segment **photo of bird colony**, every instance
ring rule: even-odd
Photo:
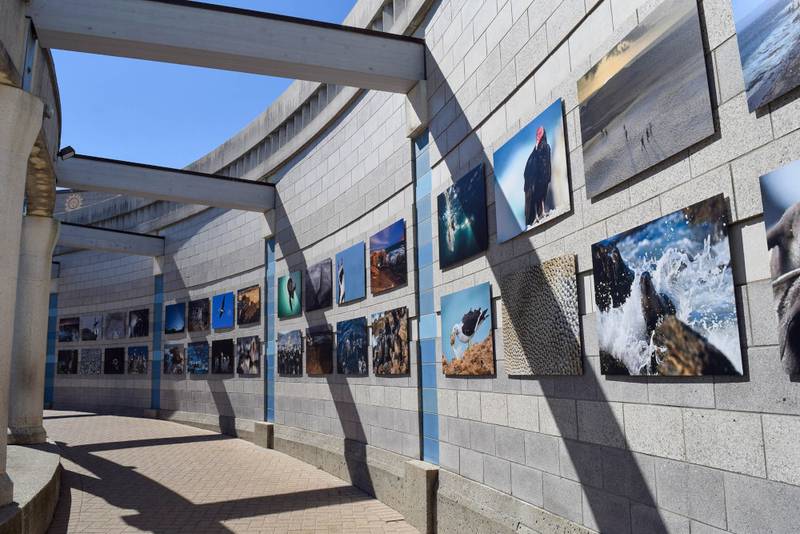
[[[592,245],[598,340],[602,374],[686,376],[715,375],[741,375],[743,369],[729,244],[725,201],[722,195],[718,195]]]
[[[148,374],[148,348],[145,346],[128,347],[127,374]]]
[[[223,340],[213,340],[211,346],[211,374],[234,374],[234,343],[232,339],[225,339]]]
[[[127,318],[125,312],[111,312],[104,315],[104,339],[109,340],[126,339],[126,331]]]
[[[213,296],[212,301],[212,311],[211,318],[212,328],[216,330],[222,330],[234,328],[234,292],[228,292],[222,294]]]
[[[209,370],[209,344],[206,342],[195,342],[187,344],[187,374],[208,374]]]
[[[483,163],[474,168],[437,197],[439,261],[441,268],[446,268],[486,250],[488,246],[488,228],[486,210],[486,190]]]
[[[75,342],[80,341],[80,321],[78,317],[68,317],[66,318],[59,318],[58,325],[58,341],[61,343]]]
[[[186,358],[184,344],[168,344],[164,346],[163,361],[163,370],[165,375],[183,375],[185,372]]]
[[[306,330],[306,371],[308,375],[318,375],[331,374],[333,371],[333,333],[330,329],[328,325],[324,326],[310,328]]]
[[[104,354],[104,374],[124,374],[125,366],[125,348],[119,347],[115,347],[111,348],[106,348]]]
[[[209,299],[205,298],[203,299],[193,300],[188,302],[188,333],[209,331],[210,323],[210,306]]]
[[[277,333],[277,370],[279,375],[288,376],[302,376],[302,356],[303,352],[302,341],[302,334],[300,330],[294,330],[294,331]]]
[[[238,338],[236,344],[237,366],[238,375],[255,376],[260,376],[261,350],[261,344],[258,336],[250,336]]]
[[[186,326],[185,322],[186,314],[186,303],[177,303],[169,305],[165,306],[164,331],[165,334],[171,334],[184,333]]]
[[[302,294],[301,281],[301,271],[295,271],[279,278],[277,283],[278,301],[278,317],[283,318],[292,317],[300,314],[302,309],[301,302]]]
[[[261,320],[261,293],[259,284],[243,289],[237,291],[237,324],[240,326],[245,326],[259,324]]]
[[[336,254],[336,298],[339,305],[365,298],[366,294],[366,274],[365,254],[366,244],[362,241]]]
[[[371,291],[374,296],[403,285],[407,282],[406,238],[405,227],[405,221],[402,219],[370,237],[370,271]]]
[[[102,315],[94,314],[92,315],[80,316],[80,341],[94,341],[102,339],[102,329],[103,319]]]
[[[329,258],[307,268],[305,279],[305,308],[307,312],[315,310],[327,308],[332,306],[332,260]]]
[[[444,374],[450,376],[490,376],[495,374],[492,315],[491,310],[491,286],[488,282],[444,296],[441,301],[442,335],[442,365]]]
[[[773,291],[778,319],[780,355],[784,370],[791,375],[800,375],[800,160],[761,177],[761,188],[768,247],[770,254],[770,263]]]
[[[138,310],[133,310],[129,312],[128,323],[129,338],[134,338],[147,337],[149,334],[149,309],[142,309]]]
[[[90,349],[81,349],[79,364],[79,374],[84,375],[101,375],[103,365],[102,350],[98,348],[92,348]]]
[[[408,308],[403,307],[371,315],[371,340],[373,359],[373,370],[376,376],[407,375],[410,369],[409,338],[409,319]]]
[[[78,370],[78,361],[79,351],[76,349],[68,349],[66,350],[59,350],[57,356],[57,374],[77,374]]]
[[[587,191],[590,197],[594,197],[713,134],[714,130],[709,85],[697,4],[697,0],[674,0],[661,3],[578,81],[578,97]]]
[[[495,203],[498,242],[504,242],[522,233],[568,212],[571,206],[569,186],[566,140],[564,130],[563,102],[559,98],[493,154]]]
[[[507,373],[511,376],[560,375],[580,375],[583,371],[582,364],[576,268],[575,257],[571,255],[564,255],[508,275],[500,281],[502,296],[502,323],[503,349]]]
[[[337,374],[364,376],[368,374],[368,344],[367,321],[365,317],[338,322],[336,331],[337,349]]]
[[[800,0],[732,0],[733,11],[749,109],[753,111],[765,105],[800,85]]]

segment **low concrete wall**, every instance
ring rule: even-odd
[[[9,446],[7,471],[14,484],[14,504],[0,508],[0,534],[43,534],[48,530],[59,498],[61,473],[60,454],[58,447],[52,441],[41,445],[29,446]]]

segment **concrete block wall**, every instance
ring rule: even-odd
[[[491,246],[486,254],[441,272],[435,245],[433,277],[436,312],[442,295],[487,281],[493,285],[497,374],[494,378],[450,379],[436,371],[439,459],[438,524],[440,531],[693,532],[794,532],[800,516],[800,459],[794,447],[800,426],[800,389],[780,368],[758,177],[800,157],[800,101],[797,90],[755,114],[747,111],[730,0],[699,1],[718,133],[593,200],[586,197],[575,81],[660,2],[656,0],[440,0],[433,3],[417,34],[427,40],[432,213],[436,195],[476,164],[485,163]],[[746,376],[740,379],[613,378],[600,375],[590,252],[591,243],[721,192],[729,205],[734,274]],[[412,341],[419,340],[416,278],[414,166],[412,142],[405,137],[404,96],[365,91],[305,149],[274,173],[279,202],[274,224],[277,277],[330,257],[403,217],[407,221],[408,285],[362,301],[275,322],[277,332],[328,324],[401,306],[410,308]],[[275,444],[356,482],[352,459],[399,477],[398,461],[420,457],[420,400],[417,343],[412,343],[412,371],[409,377],[385,378],[369,377],[275,377]],[[507,376],[503,354],[499,280],[508,272],[567,253],[577,255],[584,375],[575,377],[512,379]],[[492,153],[558,97],[565,101],[573,212],[499,246],[495,235]],[[263,283],[266,222],[258,215],[210,209],[183,219],[173,209],[162,227],[170,251],[163,266],[165,303],[198,298]],[[152,305],[153,260],[84,252],[61,256],[59,316]],[[263,419],[265,361],[260,378],[161,378],[161,409],[201,421],[227,418],[245,422]],[[92,408],[125,401],[131,407],[147,404],[149,381],[126,377],[81,378],[56,376],[56,398]],[[264,335],[264,318],[259,328],[212,334],[208,338]],[[141,399],[133,392],[139,384],[146,393]]]

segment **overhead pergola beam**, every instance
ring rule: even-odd
[[[58,246],[67,248],[96,250],[101,251],[154,257],[163,256],[165,252],[165,241],[164,237],[129,232],[61,222],[58,242]]]
[[[66,159],[57,159],[55,167],[57,185],[66,188],[123,194],[138,197],[248,211],[266,212],[275,208],[275,188],[273,184],[224,177],[202,173],[88,156],[76,155]]]
[[[393,34],[184,0],[31,0],[29,9],[42,47],[135,58],[260,74],[402,93],[407,94],[418,81],[425,79],[425,46],[422,40]]]

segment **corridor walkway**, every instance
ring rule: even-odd
[[[44,417],[49,437],[61,446],[63,471],[61,496],[50,533],[76,532],[114,534],[125,532],[185,533],[281,532],[416,532],[397,512],[337,478],[289,456],[258,447],[248,442],[165,421],[71,412],[47,411]]]

